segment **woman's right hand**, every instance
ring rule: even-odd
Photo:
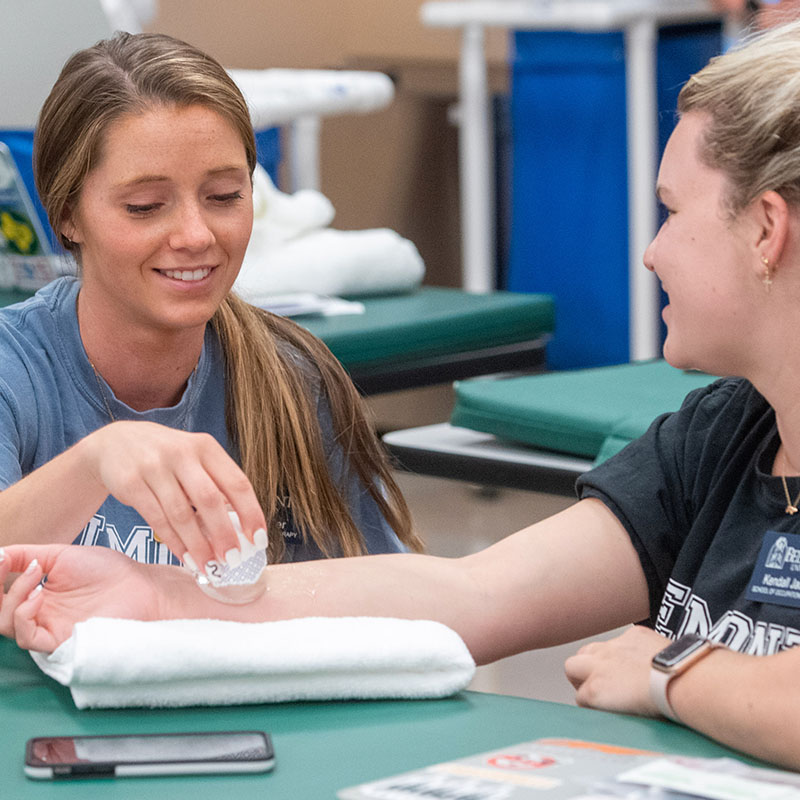
[[[152,529],[155,536],[178,557],[201,570],[211,560],[235,562],[240,545],[228,513],[229,507],[237,513],[244,533],[251,541],[258,530],[267,530],[264,515],[251,484],[242,470],[210,434],[180,431],[151,422],[116,421],[92,433],[82,442],[89,459],[89,470],[94,479],[119,501],[136,509]]]
[[[180,567],[157,567],[141,564],[122,554],[103,547],[64,545],[12,545],[0,550],[0,635],[15,639],[21,648],[49,653],[70,636],[75,623],[98,616],[148,620],[158,619],[163,616],[164,585],[156,581],[157,576],[191,579]],[[3,585],[12,573],[19,573],[4,594]],[[43,587],[41,582],[44,575],[48,577]]]

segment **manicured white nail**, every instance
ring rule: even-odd
[[[233,510],[229,509],[228,513],[233,527],[236,533],[239,534],[243,533],[242,527],[237,513]]]
[[[239,548],[243,562],[247,560],[256,552],[255,546],[241,533],[237,535],[239,543]]]
[[[4,548],[0,548],[0,563],[2,563],[5,559],[5,552]]]
[[[34,558],[29,564],[25,571],[26,574],[29,574],[35,571],[39,564],[38,559]]]
[[[182,560],[187,567],[194,573],[200,572],[197,564],[188,551],[183,554]]]
[[[225,560],[228,565],[235,568],[239,566],[242,562],[242,556],[240,552],[237,548],[232,548],[225,553]]]
[[[266,530],[262,528],[256,531],[254,535],[254,543],[257,549],[262,550],[267,549],[268,539]]]
[[[28,594],[27,600],[31,600],[35,598],[43,589],[43,585],[40,583]]]

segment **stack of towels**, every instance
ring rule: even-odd
[[[280,192],[262,167],[258,166],[254,175],[254,220],[253,231],[240,273],[234,286],[239,296],[256,305],[269,305],[275,295],[304,292],[345,297],[399,293],[413,290],[421,284],[425,272],[423,260],[412,242],[385,228],[355,231],[345,231],[329,228],[335,213],[332,204],[323,194],[313,190],[302,190],[290,195]]]

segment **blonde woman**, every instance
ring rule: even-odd
[[[272,562],[421,548],[407,510],[348,378],[324,345],[295,324],[249,306],[230,293],[245,252],[252,225],[252,174],[257,157],[246,101],[220,65],[198,49],[166,36],[120,34],[74,55],[65,66],[41,112],[35,136],[35,181],[55,233],[79,264],[79,278],[54,281],[29,301],[0,311],[0,542],[102,544],[146,563],[204,565],[212,560],[239,561],[239,545],[227,509],[236,511],[248,540],[267,538]]]

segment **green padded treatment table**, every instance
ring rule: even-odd
[[[384,440],[403,465],[412,471],[459,478],[469,481],[573,495],[576,476],[614,454],[643,433],[658,415],[678,409],[687,393],[716,379],[708,374],[675,369],[662,360],[492,380],[471,380],[456,383],[456,401],[449,425],[428,426],[385,435]]]
[[[566,705],[467,691],[444,700],[287,703],[268,705],[166,709],[77,710],[67,689],[41,673],[28,655],[8,639],[0,640],[0,795],[6,800],[125,800],[136,798],[168,798],[172,800],[202,800],[231,797],[237,800],[332,800],[341,788],[431,764],[547,736],[576,738],[658,751],[708,757],[732,756],[737,754],[674,723],[594,711]],[[277,763],[273,773],[255,775],[183,776],[55,781],[34,781],[23,776],[24,745],[28,738],[51,735],[88,735],[240,730],[264,730],[272,735]]]
[[[297,321],[324,341],[348,370],[354,382],[363,394],[372,394],[446,382],[473,376],[507,371],[541,369],[544,365],[546,343],[554,327],[554,301],[549,295],[500,292],[471,294],[459,289],[424,287],[410,293],[361,299],[366,313],[328,317],[298,317]],[[31,293],[18,290],[0,289],[0,306],[26,299]]]
[[[544,364],[544,346],[554,327],[554,303],[550,295],[513,293],[499,291],[486,294],[471,294],[459,289],[423,287],[413,293],[361,299],[366,309],[364,314],[321,318],[299,317],[298,321],[323,340],[349,371],[357,387],[366,394],[452,381],[459,378],[519,369],[541,368]]]
[[[678,409],[686,395],[693,390],[707,385],[716,378],[704,373],[677,370],[662,360],[490,381],[465,381],[455,384],[456,402],[451,418],[452,424],[484,432],[536,447],[602,460],[619,451],[629,441],[641,435],[658,415]]]
[[[33,292],[14,288],[4,288],[0,288],[0,307],[2,307],[25,300],[32,296]]]

